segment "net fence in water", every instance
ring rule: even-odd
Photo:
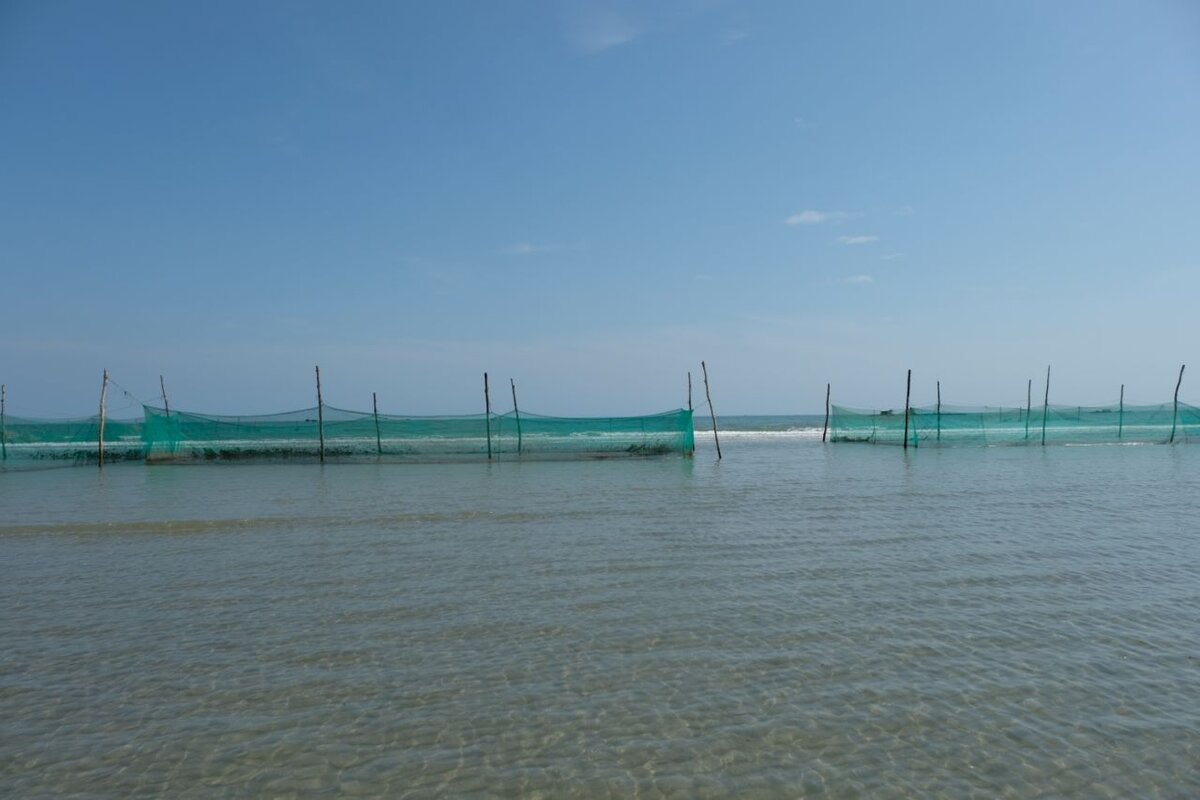
[[[912,407],[908,415],[908,446],[992,445],[1108,444],[1200,441],[1200,408],[1182,403],[1166,403],[1153,405],[1074,406],[1055,405],[1028,407],[962,407],[949,405]],[[877,444],[905,445],[905,410],[864,410],[832,405],[830,419],[830,440],[836,442],[863,442]]]
[[[0,462],[9,467],[43,464],[94,463],[99,459],[100,416],[63,419],[43,419],[5,415],[0,431]],[[106,461],[137,460],[144,457],[143,419],[106,419],[104,426],[104,457]]]
[[[638,417],[569,418],[517,413],[452,416],[403,416],[354,411],[327,406],[284,413],[253,416],[210,415],[146,407],[143,433],[146,459],[152,461],[211,459],[232,460],[252,458],[316,458],[339,458],[380,456],[423,459],[470,459],[489,456],[556,457],[681,454],[693,452],[692,411],[680,410]]]

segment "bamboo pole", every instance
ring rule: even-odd
[[[1123,425],[1123,402],[1125,387],[1123,383],[1120,390],[1119,411],[1118,440],[1122,439]]]
[[[688,410],[693,412],[693,403],[692,378],[692,374],[689,370],[687,374],[688,378]]]
[[[717,458],[720,461],[722,457],[719,441],[715,411],[712,405],[706,366],[705,362],[701,361],[707,402],[710,410],[710,414],[713,426],[714,440],[716,446]]]
[[[515,387],[515,383],[514,379],[510,378],[510,383],[512,391],[514,414],[516,423],[518,438],[518,445],[517,450],[518,456],[522,451],[522,436],[520,418]]]
[[[1043,412],[1041,444],[1045,447],[1046,435],[1046,430],[1048,415],[1048,406],[1050,375],[1050,366],[1048,364],[1045,388],[1045,394]]]
[[[377,454],[380,455],[382,454],[381,438],[377,398],[377,392],[372,392],[373,404],[373,412],[377,442]]]
[[[165,416],[169,417],[169,406],[168,397],[165,388],[165,384],[163,376],[160,373],[160,385],[164,406],[164,410]]]
[[[109,380],[109,374],[106,368],[103,372],[102,388],[99,405],[98,448],[98,466],[102,469],[104,461],[104,436],[106,409],[106,397]]]
[[[903,448],[908,449],[909,424],[910,408],[911,382],[911,369],[909,369],[907,375],[906,397],[905,410],[905,420]]]
[[[323,403],[320,378],[319,365],[315,367],[316,379],[316,385],[318,404],[318,421],[319,443],[319,460],[323,464],[325,460],[325,450],[323,420]]]
[[[1178,414],[1178,397],[1184,371],[1186,365],[1181,365],[1178,379],[1174,394],[1173,421],[1171,434],[1169,442],[1173,443],[1176,431]]]
[[[825,402],[825,417],[822,438],[822,443],[826,442],[830,416],[830,406],[831,384],[827,382],[827,390]]]
[[[490,461],[492,458],[491,433],[490,419],[491,415],[490,404],[490,398],[488,382],[488,375],[486,370],[483,375],[484,379],[485,407],[485,418],[487,442],[487,456]]]
[[[1031,391],[1032,379],[1027,379],[1027,405],[1025,419],[1025,440],[1028,440],[1029,434],[1029,425],[1031,414]]]
[[[937,381],[937,441],[940,441],[941,433],[941,404],[940,385],[940,381]]]
[[[5,416],[5,399],[6,389],[5,385],[0,385],[0,459],[7,460]]]

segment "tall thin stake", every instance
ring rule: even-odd
[[[323,422],[323,403],[320,378],[319,365],[315,367],[316,379],[316,385],[318,404],[318,421],[319,443],[319,459],[322,464],[325,460],[325,448]]]
[[[705,361],[701,362],[707,402],[709,407],[713,427],[714,439],[718,460],[721,460],[722,456],[719,443],[718,428],[714,410],[712,404]]]
[[[937,381],[937,440],[940,441],[941,429],[941,404],[940,385],[940,381]]]
[[[908,449],[909,424],[910,408],[911,382],[911,368],[907,373],[906,395],[905,412],[905,420],[903,448]]]
[[[1123,400],[1125,388],[1123,383],[1120,390],[1119,411],[1118,440],[1122,438],[1123,424]]]
[[[160,385],[164,407],[165,416],[169,417],[169,406],[168,397],[165,388],[165,384],[163,376],[160,373]]]
[[[490,423],[491,412],[490,405],[490,398],[488,382],[488,375],[485,370],[484,375],[485,411],[485,418],[487,442],[487,456],[490,461],[492,458],[491,434]]]
[[[6,460],[7,456],[6,443],[5,414],[5,399],[6,387],[0,384],[0,459]]]
[[[109,374],[106,368],[103,372],[102,390],[100,395],[99,410],[98,445],[98,466],[102,469],[104,461],[104,436],[106,409],[106,396],[109,379]]]
[[[517,450],[518,456],[522,451],[522,438],[520,418],[515,387],[515,380],[510,378],[510,383],[512,391],[514,414],[516,423],[518,438],[518,445]]]
[[[822,439],[822,443],[826,442],[829,425],[830,413],[831,384],[827,382],[827,389],[825,403],[825,416]]]
[[[1031,412],[1031,390],[1032,380],[1027,378],[1027,405],[1025,419],[1025,440],[1028,440],[1029,434],[1029,427]]]
[[[377,398],[377,392],[372,392],[373,402],[373,411],[377,442],[377,454],[380,455],[382,454],[381,438]]]
[[[1178,415],[1178,397],[1184,371],[1186,365],[1181,365],[1179,376],[1175,390],[1174,397],[1173,419],[1171,435],[1168,442],[1173,443],[1175,437]]]
[[[688,410],[693,412],[692,385],[692,375],[690,371],[687,373],[688,381]]]
[[[1050,365],[1048,365],[1046,378],[1044,404],[1043,411],[1042,432],[1041,443],[1045,447],[1046,437],[1046,430],[1048,415],[1048,405],[1050,378]]]

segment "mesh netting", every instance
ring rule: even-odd
[[[928,406],[910,408],[908,419],[908,446],[971,445],[1077,444],[1130,443],[1162,443],[1200,440],[1200,409],[1186,404],[1165,403],[1154,405],[1074,406],[1053,405],[1028,408]],[[905,410],[860,410],[833,405],[830,411],[830,441],[902,445],[905,441]]]
[[[693,452],[692,411],[681,410],[639,417],[589,418],[562,418],[523,413],[455,416],[398,416],[323,407],[323,427],[316,408],[271,415],[249,416],[220,416],[145,407],[145,456],[152,461],[205,459],[288,458],[318,458],[323,444],[325,458],[385,456],[428,459],[486,457],[489,452],[494,456],[567,457],[593,455],[649,455]]]
[[[6,416],[0,429],[0,459],[8,466],[20,466],[24,464],[85,463],[97,461],[99,452],[99,416],[68,419],[44,419]],[[142,419],[106,419],[104,430],[104,456],[106,461],[142,459],[144,455],[143,424]]]

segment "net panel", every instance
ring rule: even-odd
[[[1072,406],[1053,405],[1036,407],[962,407],[949,405],[912,407],[908,415],[908,445],[912,447],[959,445],[1036,445],[1047,444],[1108,444],[1200,441],[1200,409],[1186,404],[1165,403],[1153,405]],[[834,405],[831,409],[830,441],[901,445],[905,443],[905,410],[863,410]]]
[[[649,455],[693,452],[692,411],[682,410],[638,417],[566,418],[523,413],[451,416],[401,416],[323,407],[323,427],[316,407],[274,415],[222,416],[145,407],[144,439],[148,461],[209,459],[232,460],[252,458],[319,458],[323,428],[325,458],[344,458],[380,456],[421,459],[486,457],[490,449],[493,456],[564,457],[591,455]]]
[[[9,468],[37,464],[95,463],[99,456],[99,416],[63,419],[43,419],[5,415],[0,431],[0,463]],[[142,419],[106,419],[104,429],[104,457],[106,461],[135,460],[144,458],[143,423]]]

